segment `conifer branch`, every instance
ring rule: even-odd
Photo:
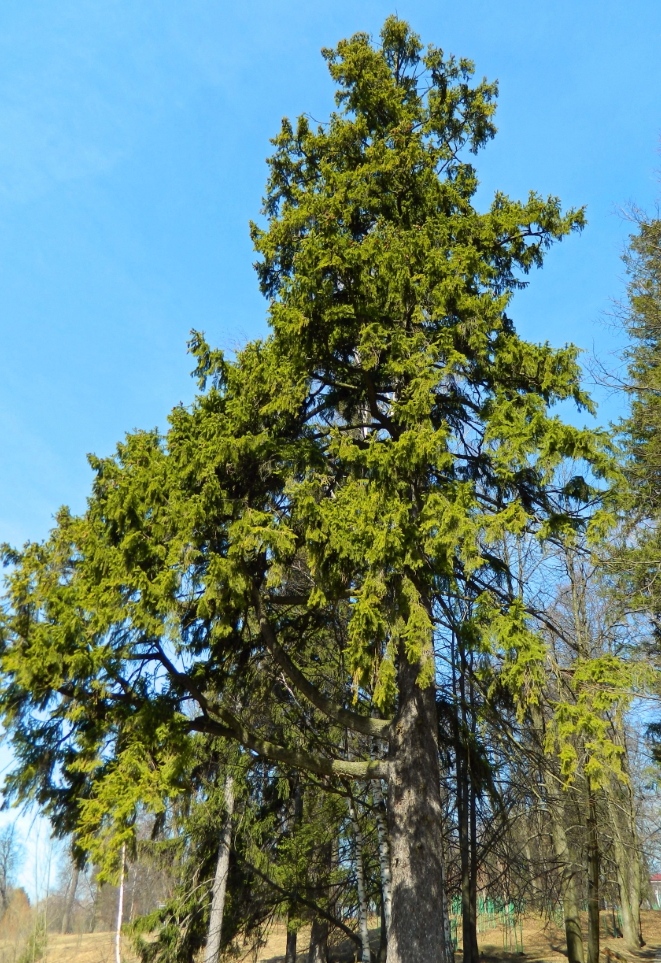
[[[190,730],[232,739],[263,758],[299,769],[304,769],[322,776],[338,777],[367,780],[372,779],[389,779],[389,763],[380,760],[352,761],[315,756],[310,753],[283,747],[262,738],[252,732],[227,710],[218,707],[215,712],[221,722],[206,715],[195,718],[189,725]]]
[[[347,729],[369,736],[387,740],[390,721],[371,717],[367,717],[341,707],[320,692],[302,673],[279,644],[274,631],[263,610],[258,590],[253,586],[253,597],[262,638],[270,654],[297,690],[316,708],[329,718]]]

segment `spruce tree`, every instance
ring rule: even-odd
[[[568,398],[585,409],[576,350],[521,340],[507,311],[511,298],[551,244],[583,226],[583,211],[562,212],[559,200],[532,194],[522,203],[498,193],[486,211],[476,209],[477,175],[469,158],[494,135],[495,84],[472,82],[473,65],[423,45],[405,23],[390,16],[377,44],[361,33],[324,52],[337,92],[337,109],[326,124],[285,120],[273,146],[262,226],[253,226],[259,280],[269,303],[270,336],[250,344],[231,361],[195,335],[192,346],[203,391],[190,409],[175,408],[167,435],[129,435],[114,458],[92,461],[97,475],[86,514],[76,519],[64,510],[48,543],[7,554],[14,564],[3,631],[3,719],[19,755],[10,789],[46,803],[62,831],[82,822],[88,839],[116,801],[115,840],[143,795],[151,805],[183,786],[192,732],[235,740],[246,752],[332,779],[387,779],[392,887],[387,963],[450,959],[445,903],[436,684],[453,637],[495,654],[503,681],[523,701],[543,663],[544,650],[510,577],[507,535],[560,539],[578,527],[608,462],[600,435],[562,422],[549,408]],[[558,480],[565,459],[589,468]]]

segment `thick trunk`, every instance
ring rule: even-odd
[[[543,782],[550,820],[550,826],[554,853],[561,877],[563,909],[568,959],[569,963],[585,963],[584,947],[580,916],[580,904],[577,880],[577,868],[571,853],[565,827],[566,816],[558,779],[550,769],[544,768],[542,772]],[[544,743],[544,726],[542,713],[538,707],[532,706],[531,711],[532,719],[542,747]]]
[[[231,829],[234,804],[234,786],[232,776],[227,776],[225,784],[225,817],[222,829],[215,875],[212,892],[212,899],[209,922],[209,928],[204,958],[204,963],[218,963],[220,952],[222,927],[231,845]]]
[[[633,840],[625,839],[620,814],[613,812],[614,806],[609,806],[611,817],[610,821],[613,832],[613,844],[616,866],[616,875],[619,888],[623,936],[628,947],[633,950],[639,950],[642,944],[640,918],[640,867],[638,861],[638,855],[633,846]]]
[[[437,723],[434,687],[422,689],[417,683],[419,668],[403,659],[398,672],[399,702],[397,716],[393,723],[390,748],[391,764],[389,785],[388,818],[391,848],[392,912],[388,941],[387,963],[441,963],[450,959],[446,938],[444,889],[445,878],[442,848],[442,813],[439,783],[439,763],[436,739]]]
[[[563,818],[563,813],[560,801],[555,794],[549,793],[549,806],[551,818],[551,830],[555,856],[562,875],[562,887],[563,907],[568,959],[569,963],[584,963],[584,949],[580,918],[580,906],[576,880],[576,873],[570,855]]]
[[[61,931],[62,934],[68,934],[71,930],[71,921],[79,879],[79,870],[76,866],[73,870],[71,881],[66,894],[64,911],[62,920]]]
[[[308,956],[308,963],[327,963],[327,955],[328,931],[329,929],[327,921],[315,917],[312,923]]]
[[[297,951],[297,932],[294,930],[287,930],[286,943],[285,963],[296,963]]]
[[[607,792],[609,823],[612,829],[617,881],[619,888],[623,935],[628,948],[638,951],[644,943],[642,939],[640,913],[642,871],[635,819],[634,802],[630,789],[613,780]]]
[[[588,902],[588,963],[599,963],[600,939],[599,892],[600,858],[596,809],[596,803],[593,789],[588,785],[587,856]]]

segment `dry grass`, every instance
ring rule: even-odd
[[[564,929],[537,917],[529,917],[524,919],[523,932],[523,954],[516,954],[503,949],[503,934],[500,926],[481,933],[479,939],[482,959],[496,963],[566,963]],[[642,916],[643,931],[647,944],[641,952],[633,954],[625,952],[622,939],[601,937],[602,959],[606,960],[606,949],[626,957],[633,962],[657,958],[661,953],[661,912],[643,911]],[[257,963],[283,963],[285,948],[286,933],[284,925],[275,925],[270,932],[266,943],[257,954]],[[356,958],[350,941],[337,942],[332,948],[331,960],[348,963]],[[297,963],[306,963],[309,938],[309,930],[302,930],[299,934]],[[370,933],[373,950],[378,948],[378,930],[374,929]],[[250,963],[256,958],[247,951],[241,963]],[[457,963],[461,960],[461,954],[457,953]],[[608,914],[604,913],[604,922]]]
[[[526,917],[523,928],[524,955],[508,952],[503,949],[502,930],[498,927],[480,934],[480,948],[483,959],[495,963],[563,963],[566,959],[564,951],[564,934],[562,929],[539,918]],[[114,934],[109,932],[63,936],[50,934],[42,963],[114,963]],[[661,953],[661,912],[643,912],[643,929],[647,944],[640,953],[626,953],[621,939],[602,938],[602,959],[606,960],[606,949],[635,963],[657,959]],[[283,963],[285,949],[286,933],[284,925],[276,923],[269,933],[265,944],[255,955],[251,947],[244,948],[243,963]],[[332,945],[331,960],[349,962],[355,958],[352,945],[348,940]],[[19,955],[16,946],[3,939],[0,943],[0,963],[15,963]],[[299,934],[297,963],[306,963],[310,930],[303,929]],[[128,940],[123,940],[122,963],[138,963]],[[378,930],[372,929],[371,934],[375,951],[378,944]]]
[[[114,933],[100,932],[91,934],[61,936],[53,934],[49,934],[47,947],[40,959],[42,963],[114,963]],[[5,944],[0,944],[0,963],[14,963],[19,958],[21,949]],[[123,939],[122,948],[122,963],[139,963],[127,939]]]

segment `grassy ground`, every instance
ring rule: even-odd
[[[561,963],[566,960],[564,952],[564,935],[561,929],[538,918],[529,917],[524,920],[523,935],[523,955],[509,952],[503,948],[502,930],[498,927],[480,934],[480,947],[483,958],[491,963]],[[67,936],[51,935],[42,959],[42,963],[114,963],[114,935],[110,932]],[[606,963],[622,963],[617,957],[624,957],[634,963],[658,960],[661,953],[661,912],[643,912],[643,930],[647,944],[639,953],[631,954],[624,951],[622,939],[602,938],[602,960]],[[255,954],[252,948],[246,948],[241,963],[283,963],[286,936],[284,926],[276,924],[272,927],[265,944]],[[352,945],[347,942],[335,944],[332,948],[332,960],[348,963],[354,959]],[[17,963],[19,952],[3,940],[0,944],[0,963]],[[297,963],[306,963],[309,933],[304,929],[299,935],[298,946],[299,954]],[[131,950],[129,943],[126,939],[123,943],[122,963],[137,963],[137,959]],[[375,951],[378,944],[378,932],[375,928],[371,933]]]
[[[503,932],[500,926],[482,932],[479,937],[481,955],[485,961],[496,963],[566,963],[564,930],[539,918],[529,916],[523,922],[523,955],[509,952],[503,946]],[[601,937],[602,960],[610,959],[610,963],[619,963],[618,956],[642,963],[646,960],[656,960],[661,954],[661,912],[642,912],[643,931],[647,944],[640,953],[632,954],[625,952],[622,939]],[[257,963],[283,963],[286,936],[284,927],[275,925],[269,935],[267,942],[257,954]],[[350,963],[354,958],[353,946],[347,940],[332,947],[331,959],[336,963]],[[304,930],[299,934],[297,963],[306,963],[309,934]],[[378,949],[378,930],[374,929],[371,933],[373,950]],[[251,963],[254,957],[249,950],[244,957],[242,963]],[[458,952],[457,959],[458,963],[462,957]],[[604,913],[604,925],[608,914]]]

